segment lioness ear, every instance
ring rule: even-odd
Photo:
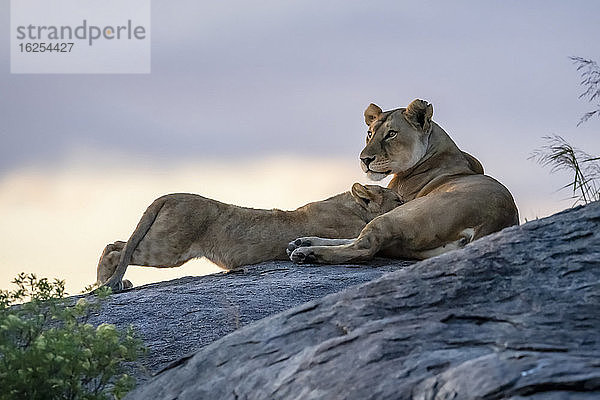
[[[374,200],[374,196],[372,192],[364,186],[358,183],[354,183],[350,192],[357,202],[365,207],[373,200]]]
[[[405,111],[404,110],[404,115],[408,122],[414,126],[423,130],[423,132],[428,133],[431,129],[431,119],[433,115],[433,106],[425,101],[424,100],[416,99],[408,105]]]
[[[382,109],[378,106],[372,103],[371,103],[364,112],[365,122],[368,126],[376,119],[377,119],[382,112]]]

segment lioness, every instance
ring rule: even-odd
[[[97,269],[97,283],[109,286],[115,291],[131,286],[130,282],[122,279],[129,264],[162,268],[177,267],[193,258],[205,257],[225,269],[234,269],[240,266],[271,260],[287,260],[286,246],[289,241],[301,235],[316,234],[331,238],[356,236],[370,220],[404,203],[396,191],[372,185],[365,186],[355,183],[352,190],[319,202],[310,203],[293,211],[251,209],[227,204],[192,194],[171,194],[158,198],[148,207],[128,242],[118,241],[106,246],[99,261]]]
[[[297,263],[341,263],[366,260],[378,255],[394,258],[412,258],[423,259],[461,247],[474,240],[507,227],[518,224],[518,212],[510,192],[496,180],[483,174],[483,167],[474,157],[460,150],[443,129],[432,121],[433,107],[425,101],[416,99],[406,107],[384,112],[376,105],[370,104],[364,114],[368,129],[365,147],[360,154],[361,167],[372,180],[380,180],[389,175],[394,175],[388,187],[402,196],[406,203],[368,223],[356,239],[333,241],[316,237],[299,238],[288,245],[291,260]]]

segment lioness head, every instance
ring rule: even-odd
[[[385,213],[403,204],[404,202],[398,193],[392,190],[376,185],[362,185],[358,183],[354,183],[351,190],[352,196],[358,205],[365,209],[373,218],[378,215]]]
[[[433,106],[425,101],[417,99],[410,103],[407,107],[384,112],[376,104],[370,104],[364,114],[366,123],[369,128],[367,133],[366,144],[360,155],[362,168],[372,180],[380,180],[390,174],[401,173],[408,170],[417,164],[427,151],[432,125]]]

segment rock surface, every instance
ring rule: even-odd
[[[600,203],[596,203],[505,230],[477,241],[463,249],[403,268],[374,281],[312,301],[242,328],[202,348],[193,357],[182,360],[129,394],[126,399],[486,399],[600,399]],[[190,333],[200,328],[208,332],[215,323],[234,325],[233,318],[196,319],[195,326],[172,319],[181,302],[194,301],[195,291],[182,296],[173,309],[165,309],[158,314],[139,306],[140,319],[160,319],[163,324],[178,323],[179,332],[157,340],[185,342],[187,346],[199,348],[208,341],[203,337],[191,338]],[[300,285],[281,274],[280,282],[246,289],[239,277],[213,277],[215,285],[221,279],[228,281],[214,294],[212,310],[228,307],[228,298],[243,290],[246,297],[235,295],[240,308],[240,320],[245,322],[242,304],[283,283],[301,289]],[[308,285],[321,274],[321,269],[301,267]],[[387,267],[379,266],[378,271],[399,268],[397,263],[390,261]],[[178,290],[175,284],[165,289],[164,296]],[[122,295],[131,297],[128,303],[137,299],[135,292]]]
[[[133,325],[150,351],[142,361],[145,370],[131,371],[140,383],[173,362],[247,324],[331,293],[381,277],[384,273],[399,269],[414,262],[403,262],[392,265],[379,261],[370,266],[346,266],[300,267],[288,262],[270,262],[248,267],[245,273],[223,273],[197,277],[189,277],[137,287],[128,291],[112,295],[97,314],[88,321],[95,325],[105,322],[114,324],[122,328]]]

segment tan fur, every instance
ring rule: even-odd
[[[286,248],[289,241],[303,235],[312,234],[331,238],[344,237],[356,237],[368,222],[374,218],[402,204],[401,197],[394,191],[374,185],[362,186],[356,182],[350,191],[322,201],[308,204],[293,211],[263,210],[239,207],[191,194],[172,194],[161,197],[154,201],[145,212],[131,237],[126,243],[120,241],[107,245],[100,259],[97,270],[97,281],[118,290],[131,285],[122,279],[129,264],[165,268],[179,266],[192,258],[205,257],[227,270],[268,260],[287,259]]]
[[[365,112],[365,120],[369,128],[367,143],[360,156],[362,169],[373,179],[378,180],[390,174],[394,176],[388,187],[402,196],[407,202],[395,209],[376,218],[367,225],[356,239],[346,243],[320,242],[315,238],[301,238],[289,244],[291,259],[295,262],[339,263],[367,260],[376,255],[398,258],[428,258],[463,246],[468,242],[518,223],[518,212],[510,192],[501,184],[492,178],[483,174],[483,168],[476,158],[460,150],[443,129],[432,121],[433,107],[423,100],[415,100],[407,107],[384,112],[372,103]],[[318,243],[300,246],[294,244]]]

